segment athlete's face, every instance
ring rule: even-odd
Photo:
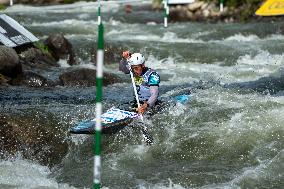
[[[143,69],[144,65],[134,65],[136,66],[131,66],[131,68],[136,76],[141,76],[142,74]]]

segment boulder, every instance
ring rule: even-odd
[[[191,20],[193,20],[194,15],[191,11],[187,10],[186,13],[187,18]]]
[[[206,9],[202,11],[202,14],[204,18],[208,18],[210,15],[210,11]]]
[[[170,23],[172,21],[184,21],[187,17],[187,12],[184,12],[177,8],[171,8],[169,14],[169,19]]]
[[[50,116],[44,118],[37,114],[37,116],[31,115],[22,115],[18,114],[17,116],[6,115],[0,114],[0,157],[2,158],[9,157],[13,155],[17,155],[19,152],[25,159],[29,159],[33,161],[37,161],[44,165],[52,166],[60,163],[65,156],[68,152],[68,145],[65,138],[66,134],[66,131],[61,129],[58,125],[58,120],[56,120]]]
[[[61,84],[65,86],[87,86],[87,87],[96,85],[96,70],[92,69],[84,68],[80,68],[82,69],[79,69],[68,71],[59,76],[60,82]],[[121,82],[121,79],[117,76],[113,74],[109,73],[104,73],[103,78],[103,84],[106,85]]]
[[[202,7],[205,3],[201,1],[197,1],[197,2],[192,3],[187,6],[187,9],[193,12],[196,11]]]
[[[218,11],[219,12],[215,11],[211,11],[210,13],[210,17],[215,18],[220,16],[222,14]]]
[[[113,45],[110,45],[106,44],[104,50],[104,62],[105,64],[109,64],[118,63],[121,59],[122,58],[121,55],[124,50],[122,47],[118,47]],[[95,63],[97,62],[96,57],[97,59],[97,49],[94,49],[93,51],[92,49],[91,62]]]
[[[75,53],[74,55],[72,44],[62,35],[64,34],[52,34],[46,39],[44,43],[48,47],[51,52],[52,56],[57,60],[55,61],[59,61],[59,59],[66,59],[68,64],[71,65],[72,65],[76,64],[75,57]]]
[[[4,46],[0,46],[0,74],[13,78],[17,77],[17,75],[22,73],[22,68],[20,63],[19,62],[19,57],[14,49]]]
[[[45,70],[50,68],[51,67],[58,67],[58,65],[56,61],[50,54],[46,53],[39,49],[33,47],[23,50],[19,55],[20,57],[20,61],[22,65],[24,70],[39,69],[43,69]]]
[[[200,7],[201,9],[202,10],[208,10],[209,3],[205,3]]]
[[[22,85],[30,87],[50,87],[55,85],[54,82],[48,80],[42,76],[38,74],[31,71],[27,71],[17,77],[16,79],[12,80],[11,84],[14,85]]]

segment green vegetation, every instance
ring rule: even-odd
[[[261,3],[263,3],[263,0],[225,0],[225,6],[232,7],[241,7],[242,10],[240,14],[240,21],[243,21],[241,22],[248,20],[253,14],[254,16],[255,11],[259,8]]]
[[[5,5],[1,5],[0,3],[0,11],[3,10],[7,9],[6,8],[6,6]]]
[[[231,7],[238,7],[244,5],[257,6],[264,1],[262,0],[224,0],[225,5]]]
[[[64,0],[65,5],[66,4],[70,4],[75,2],[75,0]]]
[[[238,20],[242,22],[249,20],[254,14],[255,12],[260,6],[264,1],[262,0],[203,0],[207,2],[212,2],[212,1],[218,4],[221,2],[223,2],[225,7],[229,7],[231,10],[234,9],[241,9],[240,13],[238,16]]]
[[[49,49],[43,42],[39,41],[37,42],[36,43],[35,41],[34,46],[39,49],[45,54],[47,54],[51,56],[50,50]]]
[[[259,6],[260,3],[264,2],[263,0],[204,0],[202,1],[210,2],[214,1],[216,4],[221,2],[223,1],[224,5],[230,7],[239,7],[244,5],[248,6],[246,5],[253,6]]]

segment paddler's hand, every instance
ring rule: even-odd
[[[126,59],[129,59],[131,55],[132,54],[128,51],[124,51],[122,54],[122,57]]]
[[[144,114],[148,107],[148,103],[147,102],[143,102],[145,103],[143,104],[138,108],[137,107],[137,112],[140,114]]]

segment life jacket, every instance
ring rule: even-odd
[[[155,86],[159,86],[160,80],[160,78],[156,71],[152,70],[154,69],[146,68],[148,70],[141,76],[135,76],[134,78],[136,86],[137,92],[139,99],[139,101],[147,101],[150,97],[151,95],[150,90],[150,86],[157,85]]]

